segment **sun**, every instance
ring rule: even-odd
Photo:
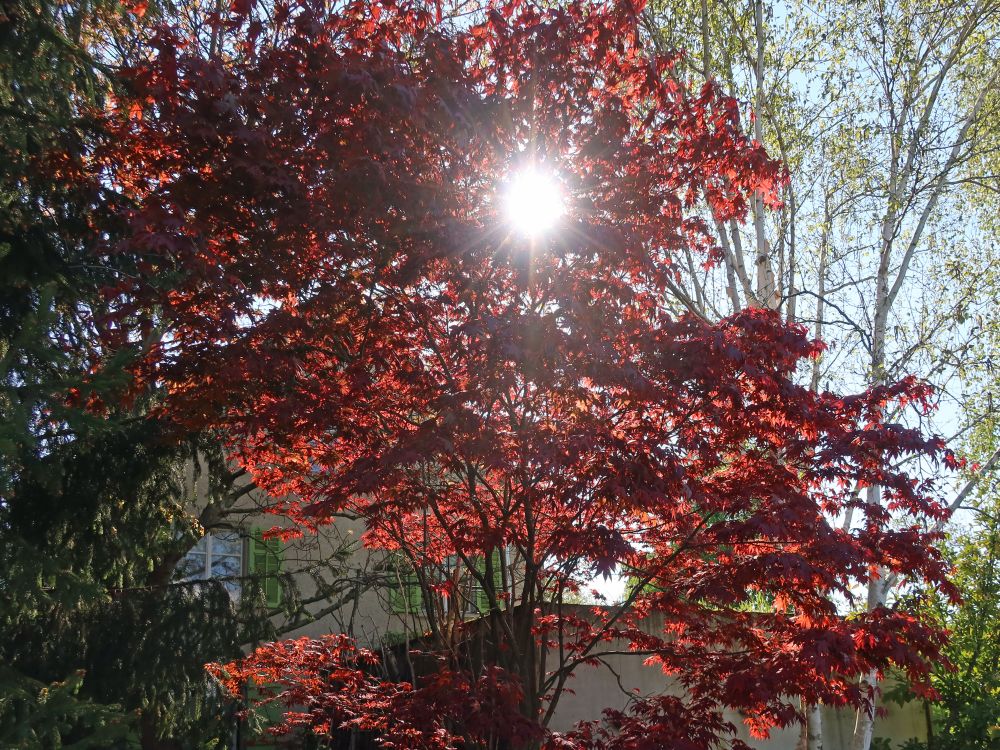
[[[530,238],[536,238],[551,230],[565,212],[564,196],[558,181],[551,174],[533,167],[529,167],[511,175],[504,193],[504,207],[507,220],[517,232]]]

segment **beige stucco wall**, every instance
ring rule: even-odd
[[[369,589],[362,586],[360,595],[315,622],[289,633],[288,637],[315,636],[328,633],[347,633],[366,646],[377,646],[387,633],[418,633],[421,625],[413,616],[393,613],[389,604],[388,589]],[[364,549],[359,541],[365,529],[361,522],[341,520],[334,526],[327,527],[314,534],[306,533],[302,539],[289,542],[285,551],[285,571],[304,570],[317,560],[327,560],[342,545],[350,545],[354,551],[345,562],[340,574],[349,578],[362,577],[372,572],[381,560],[384,554]],[[312,596],[317,588],[307,575],[298,575],[295,580],[304,598]],[[315,610],[322,609],[326,604],[309,605]]]
[[[574,692],[562,696],[549,727],[556,731],[565,731],[578,721],[599,718],[606,707],[620,709],[626,706],[630,698],[627,692],[636,689],[644,696],[665,692],[677,692],[658,666],[645,665],[643,656],[616,654],[604,657],[609,666],[581,667],[567,686]],[[888,738],[894,748],[911,738],[925,739],[925,728],[919,703],[910,703],[901,707],[895,704],[886,705],[887,716],[876,719],[874,736]],[[824,750],[848,750],[854,726],[855,714],[850,711],[823,708],[824,734]],[[772,732],[767,740],[752,738],[738,715],[731,713],[728,717],[740,730],[737,736],[751,746],[765,750],[794,750],[799,739],[800,728],[796,726]]]

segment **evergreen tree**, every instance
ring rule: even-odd
[[[104,136],[94,116],[112,98],[125,99],[108,54],[94,45],[142,33],[142,15],[115,2],[23,2],[0,5],[0,665],[0,746],[9,747],[205,746],[225,738],[230,726],[207,683],[203,663],[236,652],[262,618],[237,611],[222,585],[183,586],[172,583],[174,565],[204,531],[187,512],[192,499],[184,486],[195,456],[213,451],[207,438],[169,432],[147,415],[156,402],[155,390],[137,391],[126,368],[155,339],[155,311],[146,309],[112,329],[102,325],[104,291],[135,270],[135,257],[98,253],[99,243],[112,241],[119,229],[108,219],[109,197],[100,181],[84,179],[88,156]]]

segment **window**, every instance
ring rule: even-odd
[[[233,601],[238,600],[241,592],[241,577],[243,573],[243,542],[239,532],[233,531],[205,535],[182,559],[177,566],[176,577],[182,581],[220,579]]]
[[[264,539],[262,530],[256,528],[248,538],[238,531],[218,532],[204,536],[179,562],[175,576],[180,581],[219,579],[234,601],[239,600],[242,590],[243,579],[250,575],[258,579],[268,607],[275,608],[281,606],[282,592],[279,576],[282,568],[283,557],[280,540]],[[244,551],[245,539],[247,543],[246,565],[244,568]]]

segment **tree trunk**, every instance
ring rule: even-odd
[[[809,706],[807,718],[807,750],[823,750],[823,732],[822,709],[820,705]]]
[[[870,703],[865,707],[857,711],[855,728],[851,744],[851,750],[869,750],[873,734],[875,708],[877,699],[878,683],[877,674],[872,670],[864,676],[861,681],[862,692],[867,692],[870,697]],[[866,611],[871,611],[885,603],[887,592],[882,575],[869,581]],[[866,505],[877,506],[881,504],[881,487],[874,486],[867,489]]]
[[[926,750],[933,750],[934,746],[934,736],[933,725],[930,700],[924,699],[923,702],[923,707],[926,730]]]
[[[755,257],[757,297],[763,306],[772,310],[777,309],[780,299],[778,294],[774,271],[771,265],[770,246],[766,235],[764,205],[759,194],[755,194],[752,201],[752,210],[755,233]],[[756,42],[756,56],[755,75],[756,79],[755,100],[755,109],[758,113],[764,111],[764,52],[765,46],[763,8],[763,0],[754,0],[754,18]],[[754,120],[754,137],[759,142],[763,143],[762,119],[758,116]]]

